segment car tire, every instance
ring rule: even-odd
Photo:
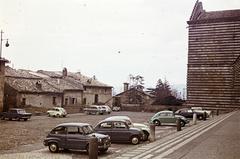
[[[60,114],[56,114],[56,117],[59,118],[60,116]]]
[[[182,128],[183,127],[185,126],[185,122],[181,120],[180,123]]]
[[[158,120],[154,120],[153,122],[156,126],[160,126],[161,124],[162,123]]]
[[[49,151],[53,153],[57,153],[59,150],[58,144],[56,143],[50,143],[49,146]]]
[[[149,133],[147,131],[143,131],[144,135],[143,141],[147,141],[149,136]]]
[[[138,136],[132,136],[131,138],[131,142],[134,146],[135,145],[139,144],[140,140]]]
[[[203,116],[201,114],[198,118],[199,120],[203,120]]]

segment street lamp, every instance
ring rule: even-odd
[[[6,40],[6,42],[5,46],[8,47],[9,47],[8,39],[4,39],[2,37],[3,32],[4,33],[1,29],[1,37],[0,41],[1,39],[0,44],[0,60],[2,57],[2,42],[5,40]]]

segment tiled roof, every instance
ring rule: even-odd
[[[14,77],[29,78],[33,78],[40,79],[40,77],[29,73],[29,71],[25,70],[20,70],[22,69],[18,70],[14,69],[8,66],[6,66],[5,69],[5,76],[8,77]]]
[[[212,19],[217,19],[222,18],[220,19],[227,18],[240,17],[240,10],[226,10],[222,11],[216,11],[204,12],[199,18],[199,20]]]
[[[85,86],[89,86],[104,87],[113,87],[111,86],[110,86],[99,81],[97,79],[91,78],[81,74],[80,72],[72,73],[74,72],[67,72],[67,76],[69,79],[72,78],[78,81]],[[61,71],[48,71],[40,70],[36,72],[39,73],[40,73],[48,76],[54,78],[63,78],[62,73]],[[65,76],[64,78],[66,78]]]
[[[36,72],[29,70],[25,70],[21,69],[17,70],[7,66],[5,70],[6,79],[5,80],[9,85],[19,91],[32,92],[61,92],[65,90],[83,90],[83,85],[87,86],[108,87],[112,87],[105,84],[104,84],[93,78],[90,78],[79,73],[74,73],[68,72],[68,75],[64,77],[62,76],[62,72],[58,71],[48,71],[40,70]],[[37,82],[40,82],[41,86],[41,88],[37,86]]]
[[[33,92],[37,93],[46,92],[61,93],[60,90],[54,87],[44,80],[34,79],[20,78],[10,77],[6,77],[5,82],[13,88],[20,92]]]
[[[93,77],[91,78],[81,74],[82,73],[77,72],[77,73],[68,72],[68,76],[78,80],[85,86],[89,86],[104,87],[113,87],[111,86],[110,86],[99,81],[95,78]]]
[[[194,7],[189,21],[187,22],[190,23],[207,22],[211,22],[226,21],[230,21],[235,20],[239,21],[240,19],[240,10],[238,9],[234,10],[230,10],[212,11],[205,11],[203,8],[202,2],[200,2],[197,0]]]

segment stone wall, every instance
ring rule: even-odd
[[[234,63],[240,55],[240,21],[232,19],[227,21],[221,20],[214,22],[210,20],[202,22],[194,21],[189,21],[189,41],[188,64],[187,87],[187,105],[190,107],[195,106],[199,106],[209,108],[231,108],[231,109],[239,107],[240,109],[240,99],[239,86],[239,82],[238,78],[233,82],[235,76],[239,76],[233,71]]]

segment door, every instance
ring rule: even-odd
[[[119,142],[128,142],[131,134],[130,133],[130,132],[129,128],[125,122],[119,121],[114,121],[113,124],[112,135],[111,140]]]
[[[86,138],[81,128],[80,128],[76,126],[69,126],[71,127],[67,127],[67,136],[66,141],[68,150],[69,149],[85,149],[86,145]]]
[[[98,125],[95,129],[96,132],[102,134],[109,135],[112,141],[112,122],[108,121],[105,122],[103,122]]]
[[[176,119],[173,113],[169,112],[167,112],[166,115],[166,121],[165,119],[166,123],[176,123]]]

